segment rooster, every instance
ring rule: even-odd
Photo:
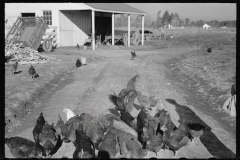
[[[81,60],[80,62],[79,57],[76,62],[76,67],[81,67],[82,65]]]
[[[73,154],[73,158],[91,158],[95,157],[95,149],[93,141],[82,131],[76,129],[75,131],[76,137],[76,149]]]
[[[34,128],[32,134],[33,132],[33,136],[36,143],[39,143],[39,134],[40,134],[43,127],[46,121],[45,120],[43,116],[43,114],[41,111],[40,115],[37,120],[36,125]]]
[[[67,117],[67,121],[72,117],[76,116],[75,115],[74,112],[69,109],[65,108],[63,111],[65,114],[66,112]]]
[[[28,139],[20,137],[16,136],[18,137],[5,138],[5,142],[10,149],[10,151],[14,157],[19,158],[42,158],[42,156],[46,156],[46,155],[42,146],[37,143],[34,142]]]

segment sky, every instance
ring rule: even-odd
[[[151,16],[152,20],[156,20],[156,16],[158,11],[161,10],[160,17],[162,17],[162,16],[167,9],[170,13],[178,13],[181,19],[189,18],[190,20],[191,21],[204,20],[208,21],[213,20],[223,21],[228,20],[236,20],[237,11],[236,10],[236,3],[126,3],[129,5],[143,11],[147,13]]]

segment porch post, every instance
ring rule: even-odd
[[[115,25],[115,15],[116,14],[112,13],[112,45],[114,45],[114,39],[115,41],[114,36],[114,32],[115,28],[114,23]]]
[[[144,14],[142,17],[142,45],[144,45]]]
[[[128,14],[128,47],[130,47],[130,14]]]
[[[95,50],[95,12],[96,11],[92,10],[92,49]]]

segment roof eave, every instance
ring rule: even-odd
[[[106,12],[113,13],[126,14],[131,14],[140,15],[144,15],[145,17],[146,13],[140,13],[134,12],[130,12],[116,11],[106,10],[96,9],[92,9],[93,11]]]

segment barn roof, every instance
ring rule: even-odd
[[[124,3],[83,3],[86,5],[91,9],[95,11],[117,13],[119,13],[124,14],[122,13],[129,14],[135,14],[146,15],[146,13],[142,11],[131,6]]]

